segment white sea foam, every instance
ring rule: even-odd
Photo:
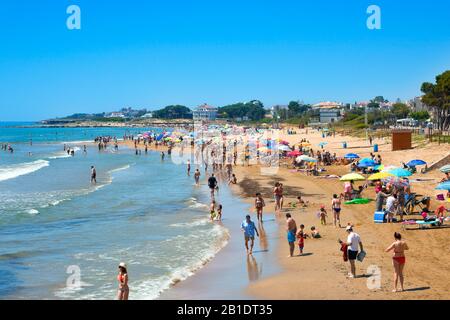
[[[39,214],[39,211],[35,209],[31,209],[27,210],[27,213],[31,215],[35,215]]]
[[[39,170],[45,167],[49,166],[49,162],[45,160],[37,160],[37,161],[6,166],[0,168],[0,181],[3,181],[13,179],[23,175],[26,175]]]
[[[198,260],[192,263],[175,269],[168,275],[161,276],[156,279],[141,282],[141,283],[132,284],[135,289],[134,299],[139,300],[152,300],[158,298],[161,294],[163,292],[171,287],[195,274],[198,270],[204,267],[208,262],[212,260],[217,253],[228,244],[229,238],[228,230],[220,226],[216,225],[210,230],[209,234],[212,239],[217,239],[216,243],[210,246],[209,248],[202,251]],[[185,246],[185,242],[181,241],[180,246]]]

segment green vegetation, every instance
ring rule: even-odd
[[[422,84],[421,91],[425,94],[422,99],[422,100],[426,105],[430,106],[433,111],[435,116],[435,120],[440,130],[448,130],[450,126],[450,70],[448,70],[443,73],[437,76],[435,84],[426,82]]]
[[[414,119],[420,121],[425,121],[429,119],[430,117],[430,115],[428,111],[424,110],[422,111],[414,112],[410,113],[410,115],[409,116]]]
[[[222,107],[218,109],[218,113],[221,118],[230,118],[232,119],[248,117],[248,119],[252,121],[257,121],[265,118],[266,111],[262,102],[255,100],[249,102],[243,103],[242,102],[229,105]]]
[[[155,111],[154,114],[154,118],[167,119],[192,119],[192,111],[188,108],[186,106],[178,105],[172,105],[164,108],[160,110]]]

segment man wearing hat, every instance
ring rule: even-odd
[[[347,231],[348,235],[346,243],[348,247],[348,259],[350,263],[351,271],[348,276],[350,278],[355,278],[356,276],[355,259],[356,261],[358,253],[359,247],[363,252],[363,245],[360,238],[359,234],[355,233],[353,230],[353,226],[349,225],[346,228],[346,233]],[[342,243],[341,239],[339,242]]]

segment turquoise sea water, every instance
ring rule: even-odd
[[[205,186],[196,187],[192,177],[187,177],[184,166],[175,165],[167,158],[162,162],[158,153],[136,156],[132,150],[121,147],[117,153],[111,148],[101,152],[92,144],[88,144],[87,155],[81,151],[82,145],[100,135],[111,135],[120,138],[126,133],[138,133],[147,130],[140,128],[80,128],[68,129],[16,128],[7,123],[0,123],[0,143],[11,143],[15,153],[0,151],[0,271],[0,299],[32,298],[41,299],[114,299],[117,287],[116,276],[118,263],[123,260],[129,264],[131,299],[153,299],[173,283],[186,278],[208,261],[225,245],[228,238],[228,231],[220,225],[209,223],[207,210],[208,194]],[[73,270],[81,270],[81,287],[73,287],[66,284]],[[90,185],[90,165],[96,166],[98,185]],[[76,150],[74,158],[67,155],[62,149],[65,142]],[[228,191],[224,190],[220,197],[229,197]]]

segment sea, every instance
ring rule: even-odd
[[[208,208],[209,196],[206,185],[195,186],[193,177],[187,177],[185,166],[176,164],[168,156],[163,161],[157,151],[135,156],[134,150],[121,146],[117,152],[112,146],[100,152],[93,141],[96,136],[115,136],[120,139],[126,134],[136,134],[159,128],[39,128],[28,122],[0,122],[0,143],[10,143],[15,152],[0,151],[0,292],[0,299],[114,299],[117,291],[117,267],[120,262],[127,263],[130,276],[131,298],[136,299],[155,299],[174,284],[191,276],[215,256],[228,242],[229,232],[223,225],[209,222]],[[90,184],[90,169],[92,165],[97,168],[97,185]],[[73,157],[64,152],[64,144],[76,150]],[[231,194],[224,188],[220,197],[231,199]],[[82,151],[86,144],[87,154]],[[203,174],[202,181],[207,177]]]

